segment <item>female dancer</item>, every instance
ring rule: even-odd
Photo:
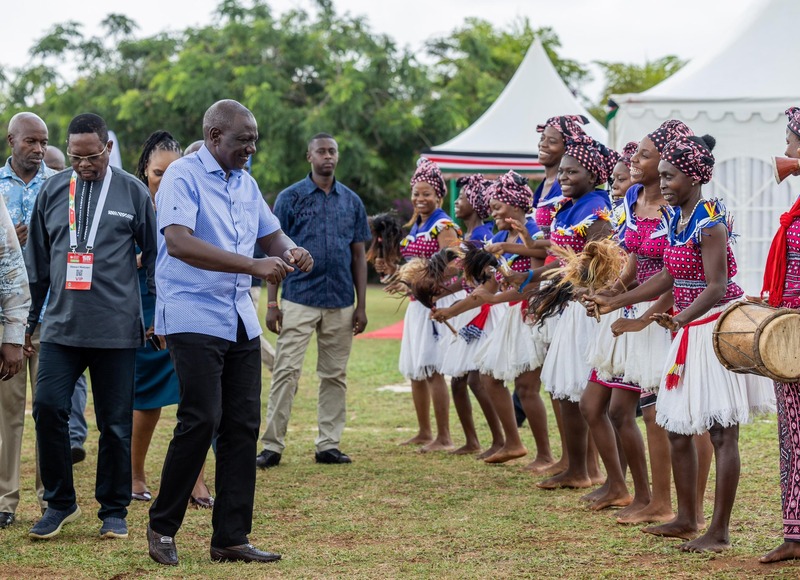
[[[488,314],[487,326],[491,328],[489,336],[477,354],[482,380],[489,393],[505,433],[505,446],[484,460],[489,463],[501,463],[525,455],[527,451],[520,440],[511,396],[505,386],[504,381],[514,381],[516,388],[524,390],[534,384],[538,387],[538,369],[541,364],[541,354],[535,349],[531,328],[524,323],[524,304],[516,290],[500,292],[497,278],[492,278],[475,290],[470,298],[446,310],[433,313],[436,319],[447,319],[477,305],[491,304]],[[503,251],[503,258],[513,271],[528,271],[532,259],[513,252],[522,246],[522,240],[511,230],[509,219],[525,221],[534,195],[524,179],[512,171],[493,183],[486,192],[498,232],[487,247]],[[549,445],[544,405],[538,393],[533,404],[525,408],[537,447],[536,465],[546,467],[553,463]],[[526,224],[529,234],[535,234],[537,230],[534,220],[529,219]]]
[[[442,366],[442,374],[452,376],[451,387],[454,405],[466,437],[465,445],[453,451],[453,454],[468,454],[480,451],[480,445],[473,420],[471,406],[467,386],[472,391],[484,414],[492,436],[492,443],[485,455],[490,455],[501,448],[504,442],[502,428],[493,407],[488,392],[482,387],[475,354],[486,339],[485,332],[476,337],[472,334],[460,333],[458,339],[452,340],[446,351]],[[493,232],[491,224],[485,222],[490,212],[488,202],[484,194],[491,183],[480,174],[458,179],[460,193],[455,204],[455,216],[462,221],[466,229],[464,240],[475,247],[481,247],[492,238]],[[464,313],[463,319],[472,321],[481,314],[481,307]],[[462,278],[459,282],[467,293],[471,293],[472,289]]]
[[[711,343],[712,323],[730,303],[743,297],[742,289],[731,279],[736,272],[736,263],[729,245],[730,227],[725,207],[717,200],[706,201],[702,197],[701,186],[711,180],[714,160],[711,150],[715,141],[711,137],[679,136],[664,146],[659,167],[662,194],[675,211],[663,213],[670,246],[664,250],[664,269],[636,289],[615,297],[593,297],[601,312],[655,298],[672,288],[677,314],[653,314],[654,320],[677,335],[670,349],[656,404],[657,422],[669,432],[673,470],[678,498],[678,515],[671,522],[643,529],[648,533],[690,540],[680,546],[683,551],[721,551],[729,546],[729,522],[739,478],[738,425],[751,419],[754,414],[775,408],[767,381],[760,377],[730,373],[716,360]],[[705,533],[697,539],[697,458],[692,435],[710,431],[716,459],[715,505],[711,523]]]
[[[153,498],[146,484],[145,461],[151,440],[163,407],[177,404],[179,400],[179,386],[168,351],[164,348],[156,352],[149,345],[138,349],[136,355],[135,387],[131,451],[132,473],[132,500],[149,501]],[[156,130],[146,141],[139,159],[136,174],[148,188],[154,205],[156,193],[163,175],[168,166],[182,155],[180,146],[170,133]],[[214,501],[204,481],[204,472],[202,469],[193,489],[190,501],[193,505],[203,508],[212,508]],[[145,271],[140,268],[139,272],[142,306],[144,320],[152,322],[155,309],[155,296],[148,292]]]
[[[452,445],[449,429],[449,393],[441,369],[446,343],[451,334],[446,327],[430,320],[430,310],[412,299],[406,311],[399,363],[400,371],[411,382],[413,399],[419,427],[418,434],[402,444],[422,445],[422,451],[448,450]],[[450,218],[440,207],[446,192],[445,181],[438,166],[426,158],[421,158],[411,181],[411,198],[414,208],[410,233],[401,243],[401,252],[406,259],[417,257],[429,258],[440,249],[457,244],[461,232]],[[464,293],[441,297],[436,306],[446,307],[462,296]],[[437,429],[437,435],[433,437],[430,420],[430,407],[432,399]],[[390,292],[401,291],[395,283],[385,289]]]
[[[772,563],[784,560],[800,558],[800,423],[797,418],[800,407],[800,383],[785,383],[775,382],[775,390],[777,403],[780,450],[780,477],[782,502],[784,542],[759,560],[763,563]],[[781,216],[780,226],[771,246],[765,270],[763,292],[767,292],[769,304],[776,307],[800,308],[800,198],[789,211]],[[786,133],[786,157],[800,159],[800,107],[791,107],[786,112],[788,123]]]

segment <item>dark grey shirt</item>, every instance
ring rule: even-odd
[[[93,250],[94,260],[91,290],[66,290],[66,266],[70,243],[69,230],[69,184],[72,172],[64,171],[48,179],[36,199],[31,220],[25,258],[33,303],[28,318],[29,333],[33,332],[49,289],[50,295],[41,330],[41,341],[79,347],[104,348],[137,348],[145,343],[135,246],[142,250],[142,265],[148,273],[148,285],[154,293],[154,269],[157,249],[155,213],[146,187],[135,177],[117,168],[110,169],[112,174],[108,195],[102,213]],[[94,183],[86,223],[92,224],[103,180]],[[89,193],[84,193],[83,182],[78,178],[75,199],[76,215],[81,205],[81,198]],[[79,239],[78,252],[85,252],[85,243]]]

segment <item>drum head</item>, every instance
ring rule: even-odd
[[[772,319],[763,329],[759,338],[758,350],[764,366],[778,380],[795,381],[800,377],[800,313],[792,312],[783,314]]]

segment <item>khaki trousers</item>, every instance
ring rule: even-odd
[[[27,385],[30,381],[32,401],[35,395],[39,358],[39,329],[37,328],[31,338],[36,354],[26,360],[21,371],[8,381],[0,383],[0,512],[15,513],[19,502],[20,494],[20,476],[21,452],[26,404]],[[43,501],[44,488],[40,477],[37,449],[36,460],[36,492],[40,507],[45,510],[47,503]]]
[[[284,440],[306,352],[312,333],[316,331],[318,348],[317,374],[320,379],[318,405],[318,436],[315,440],[316,450],[320,452],[332,449],[338,449],[346,418],[346,368],[352,344],[353,335],[352,324],[354,308],[326,309],[306,306],[283,300],[283,324],[277,343],[273,376],[269,397],[265,432],[261,438],[264,448],[281,454],[285,446]]]

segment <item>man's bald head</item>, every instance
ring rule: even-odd
[[[206,111],[203,122],[204,143],[227,176],[231,170],[242,170],[246,165],[249,159],[256,151],[256,143],[258,139],[258,130],[256,121],[252,113],[245,107],[236,101],[232,100],[223,100],[217,102]]]
[[[48,133],[47,126],[41,118],[30,112],[22,112],[13,116],[9,122],[7,140],[11,150],[11,165],[16,174],[27,184],[39,170],[48,144]]]
[[[197,140],[190,144],[184,151],[183,156],[186,156],[197,151],[201,148],[204,143],[204,140]]]
[[[239,115],[255,119],[252,112],[239,102],[231,99],[227,99],[218,101],[208,108],[204,115],[203,122],[203,133],[206,140],[209,136],[209,133],[212,128],[216,128],[222,131],[228,130]]]
[[[66,166],[66,160],[63,152],[58,148],[49,144],[44,155],[44,162],[47,167],[57,171],[62,171]]]
[[[16,114],[10,119],[8,127],[8,135],[18,134],[29,127],[33,127],[43,129],[46,133],[47,127],[43,120],[37,115],[31,112],[21,112]]]

